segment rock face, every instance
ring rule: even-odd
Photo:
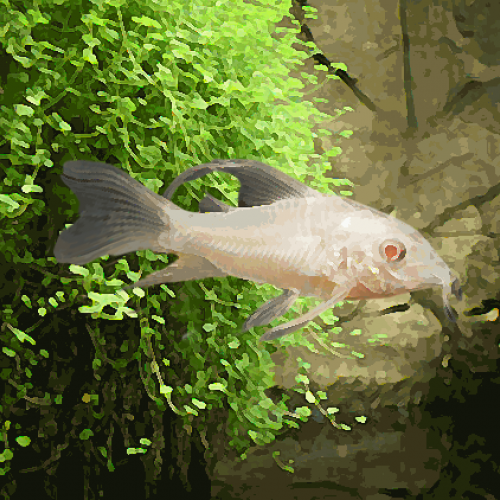
[[[379,488],[401,488],[417,495],[435,485],[446,462],[447,438],[440,430],[419,429],[419,404],[429,393],[429,381],[437,375],[447,385],[456,380],[448,362],[455,359],[472,372],[494,371],[498,355],[500,276],[500,78],[500,3],[490,1],[414,2],[370,0],[312,1],[307,3],[318,10],[316,19],[306,18],[305,2],[295,2],[290,14],[302,24],[303,39],[314,40],[324,60],[346,64],[349,78],[326,81],[329,72],[317,70],[311,57],[306,70],[317,76],[319,84],[305,86],[317,108],[332,115],[348,106],[352,109],[334,120],[317,126],[334,132],[329,141],[317,142],[318,153],[338,145],[343,152],[332,161],[332,177],[348,179],[354,183],[353,199],[396,216],[420,231],[462,280],[464,300],[453,304],[459,316],[457,324],[449,324],[440,310],[438,292],[422,291],[389,299],[352,303],[332,310],[340,320],[326,342],[312,333],[308,338],[316,351],[294,345],[275,353],[277,386],[284,392],[296,386],[300,363],[310,363],[308,389],[325,391],[327,398],[319,405],[340,407],[344,414],[368,416],[366,425],[356,424],[350,433],[333,428],[321,410],[293,436],[274,443],[267,449],[257,449],[241,464],[219,462],[215,475],[237,492],[242,478],[259,498],[390,498],[380,493]],[[308,404],[295,393],[291,399],[299,407]],[[364,358],[352,356],[353,352],[364,353]],[[351,136],[339,132],[351,130]]]

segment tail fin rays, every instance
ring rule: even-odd
[[[173,203],[156,194],[118,168],[104,163],[85,161],[72,161],[65,163],[62,178],[64,182],[78,196],[80,217],[72,226],[61,233],[54,249],[54,254],[58,261],[63,263],[84,264],[104,255],[119,255],[142,249],[167,252],[165,248],[159,245],[158,237],[172,226],[166,208],[170,206],[177,208]]]

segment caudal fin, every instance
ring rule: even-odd
[[[104,255],[119,255],[148,248],[154,251],[168,251],[165,247],[160,245],[158,239],[161,234],[170,229],[170,218],[167,212],[169,207],[179,209],[173,203],[156,194],[118,168],[107,164],[89,161],[71,161],[64,164],[62,180],[75,194],[79,201],[79,218],[72,226],[61,233],[55,246],[54,253],[57,260],[63,263],[84,264]]]

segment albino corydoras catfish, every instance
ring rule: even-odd
[[[62,178],[79,199],[79,220],[60,234],[54,250],[55,257],[62,263],[84,264],[104,255],[119,255],[148,248],[156,252],[178,254],[178,261],[126,288],[231,275],[261,283],[269,283],[283,290],[282,294],[264,304],[249,317],[243,326],[243,331],[267,324],[285,313],[299,296],[316,296],[324,300],[320,305],[296,319],[268,330],[260,340],[271,340],[297,330],[339,301],[388,297],[420,289],[442,287],[446,316],[455,321],[449,302],[450,293],[461,301],[462,293],[459,281],[422,235],[409,225],[372,208],[338,196],[322,194],[274,168],[254,160],[217,160],[188,169],[177,177],[161,197],[121,170],[108,164],[89,161],[72,161],[65,163]],[[184,210],[169,200],[181,184],[201,177],[213,171],[227,172],[237,177],[241,184],[238,207],[231,207],[208,195],[199,202],[200,214]]]

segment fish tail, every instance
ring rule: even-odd
[[[55,246],[54,253],[57,260],[62,263],[84,264],[104,255],[119,255],[147,248],[157,251],[167,252],[166,243],[173,226],[172,219],[175,210],[182,210],[170,201],[153,192],[121,170],[108,164],[88,161],[71,161],[64,164],[62,179],[71,189],[79,200],[79,218],[72,226],[61,233]]]

